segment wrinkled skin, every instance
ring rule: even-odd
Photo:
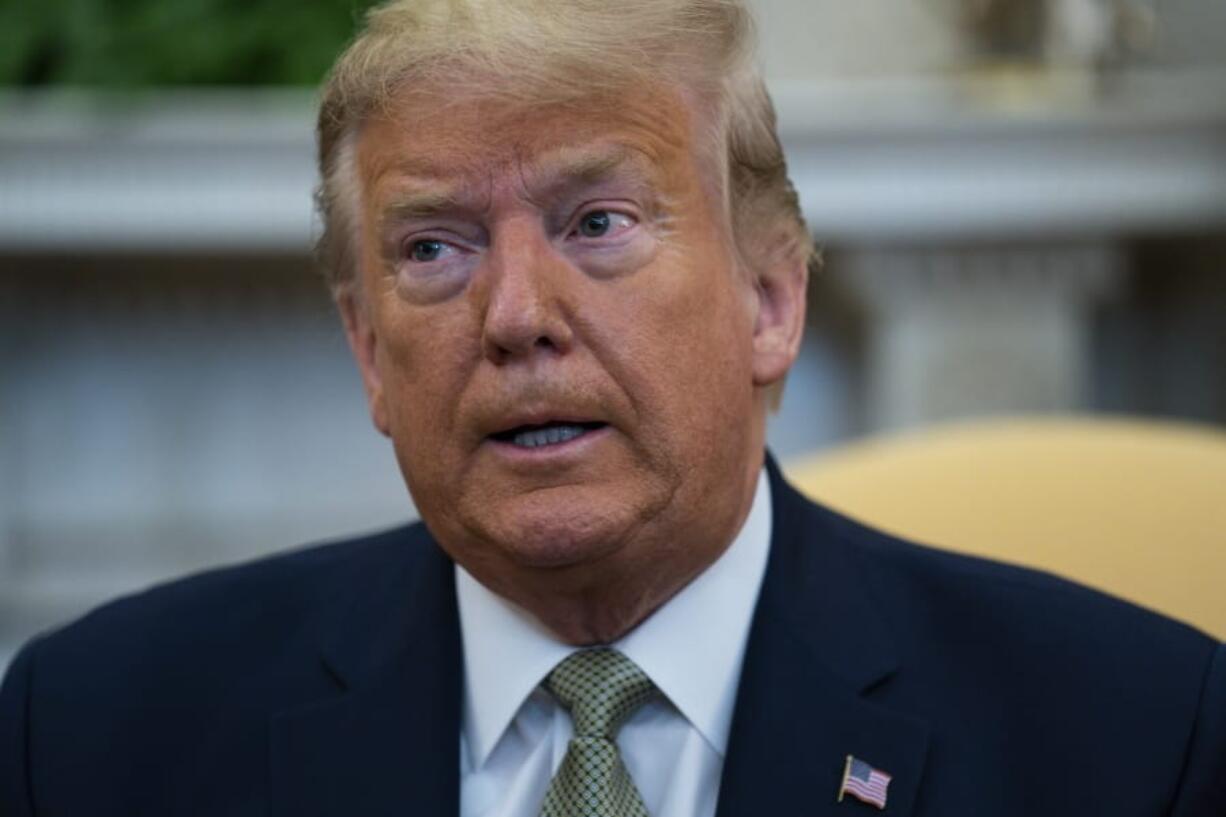
[[[366,122],[357,140],[361,269],[355,286],[337,298],[377,428],[391,438],[408,487],[427,525],[446,552],[488,588],[528,610],[559,637],[573,644],[607,643],[629,631],[722,554],[746,517],[762,461],[766,388],[782,378],[797,354],[803,322],[805,274],[803,260],[775,260],[746,270],[736,258],[715,167],[696,142],[703,117],[681,92],[665,87],[630,91],[615,100],[532,109],[479,99],[449,105],[441,96],[404,91],[383,117]],[[526,449],[490,435],[553,421],[585,423],[590,432],[562,444]]]

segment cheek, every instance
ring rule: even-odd
[[[678,249],[671,259],[672,263],[657,277],[661,282],[661,300],[664,311],[656,322],[672,339],[672,350],[677,359],[694,363],[705,362],[709,367],[717,363],[734,363],[737,349],[749,350],[752,333],[752,317],[743,287],[737,280],[737,274],[726,258],[715,252]]]
[[[381,356],[378,363],[383,380],[393,437],[399,447],[417,448],[436,447],[438,438],[450,432],[456,402],[472,357],[472,334],[464,317],[457,309],[438,310],[414,308],[392,295],[385,296],[390,303],[385,306],[379,327]]]
[[[655,418],[659,433],[680,437],[709,434],[746,411],[752,398],[752,317],[743,292],[733,279],[735,272],[720,258],[711,253],[662,253],[660,266],[636,282],[633,294],[625,299],[618,323],[621,331],[610,341],[616,348],[621,377],[632,399],[647,418]]]

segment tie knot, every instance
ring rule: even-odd
[[[575,652],[559,663],[546,679],[546,687],[562,705],[570,711],[576,737],[601,737],[613,740],[623,722],[638,708],[656,694],[655,686],[642,670],[628,658],[615,649],[599,648]]]

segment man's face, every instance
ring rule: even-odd
[[[361,235],[360,279],[354,299],[341,302],[378,428],[392,438],[401,468],[423,518],[448,553],[489,587],[531,608],[543,593],[581,596],[609,583],[638,583],[640,594],[672,582],[670,594],[720,554],[743,519],[761,460],[764,386],[782,376],[796,350],[763,355],[761,282],[737,266],[716,180],[696,141],[697,115],[677,92],[658,87],[584,105],[528,109],[477,100],[448,105],[438,96],[404,93],[383,118],[366,123],[357,144]]]

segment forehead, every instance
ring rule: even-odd
[[[681,92],[665,87],[631,89],[623,93],[549,105],[510,101],[505,99],[449,96],[444,92],[409,90],[396,95],[383,115],[366,122],[358,142],[358,170],[364,182],[376,188],[402,180],[484,183],[497,174],[513,171],[526,179],[554,174],[597,175],[619,168],[634,170],[660,184],[676,184],[682,176],[694,175],[701,165],[696,137],[698,116],[694,105]]]

